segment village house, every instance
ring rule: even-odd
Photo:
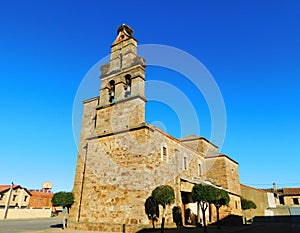
[[[10,208],[27,208],[28,206],[31,194],[27,189],[19,185],[0,185],[0,209],[4,209],[6,205]]]

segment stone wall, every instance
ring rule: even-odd
[[[144,115],[145,101],[138,97],[135,98],[128,101],[117,102],[113,104],[109,107],[106,107],[97,111],[97,115],[96,132],[97,135],[104,135],[114,133],[121,131],[128,130],[143,123],[144,121]]]
[[[206,169],[207,167],[206,175],[207,179],[213,183],[231,191],[233,193],[240,195],[240,183],[238,169],[238,164],[226,156],[225,155],[221,155],[217,157],[206,158]]]
[[[177,197],[176,202],[177,206],[181,203],[180,194],[179,175],[190,178],[199,176],[198,171],[198,161],[204,163],[203,158],[190,149],[181,144],[173,138],[168,137],[156,128],[145,125],[144,127],[135,130],[109,136],[92,139],[88,141],[88,148],[86,164],[87,168],[85,175],[82,200],[81,219],[85,222],[95,222],[97,221],[115,223],[149,223],[143,208],[146,198],[149,197],[153,189],[159,185],[168,184],[173,186],[176,192]],[[74,212],[78,211],[79,200],[78,198],[81,194],[81,190],[83,166],[84,160],[79,154],[74,187],[75,203],[71,213],[71,218],[75,218]],[[163,157],[161,147],[167,147],[167,156]]]
[[[179,141],[164,133],[160,130],[154,127],[145,124],[138,129],[130,129],[126,132],[114,134],[88,140],[88,147],[86,163],[87,167],[85,174],[83,189],[81,191],[83,164],[84,160],[79,154],[74,187],[75,202],[71,210],[70,217],[71,221],[76,222],[76,213],[81,208],[80,212],[80,222],[98,223],[102,226],[108,224],[125,224],[128,226],[137,224],[148,225],[149,221],[144,211],[144,204],[146,199],[150,196],[153,189],[160,185],[167,184],[172,186],[175,190],[176,200],[174,204],[181,206],[180,177],[205,179],[205,174],[199,175],[198,168],[199,163],[205,164],[203,157]],[[167,213],[167,223],[172,225],[171,207]],[[234,212],[238,213],[235,209],[235,204],[231,204],[229,208]],[[239,201],[239,197],[232,196],[233,203]],[[228,177],[224,177],[227,187],[231,187],[227,178]],[[220,161],[230,169],[229,165],[222,159]],[[165,156],[162,151],[163,146],[167,149]],[[81,207],[79,206],[80,196],[82,192],[82,196]]]
[[[252,187],[244,185],[241,185],[241,196],[246,199],[249,200],[253,201],[256,205],[257,207],[258,208],[251,210],[253,216],[264,216],[265,214],[265,210],[268,209],[268,201],[267,192],[266,192],[262,190],[256,189]],[[246,212],[251,212],[249,211],[248,211]]]
[[[217,148],[218,149],[215,145],[212,144],[207,140],[205,138],[194,135],[195,136],[190,136],[180,139],[181,143],[182,142],[191,148],[200,153],[206,154],[209,152],[217,152]]]

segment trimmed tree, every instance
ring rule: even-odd
[[[152,196],[151,196],[147,198],[145,204],[145,212],[149,219],[153,221],[152,222],[153,229],[155,229],[155,225],[154,222],[158,220],[156,219],[159,218],[159,209],[158,204],[157,204]]]
[[[246,216],[246,212],[244,212],[248,209],[250,209],[251,212],[251,209],[256,209],[257,207],[255,203],[253,201],[242,198],[241,201],[241,206],[244,213],[244,223],[248,222],[247,221]]]
[[[212,186],[197,184],[196,186],[195,184],[192,190],[192,197],[194,202],[197,202],[198,212],[198,217],[199,215],[199,206],[200,206],[202,211],[203,219],[204,232],[208,231],[207,230],[205,213],[209,205],[209,203],[212,203],[214,199],[214,194],[213,196],[214,189]]]
[[[55,206],[60,206],[67,207],[69,213],[69,208],[70,208],[74,201],[74,196],[72,192],[57,192],[59,193],[55,193],[52,198],[52,205]]]
[[[162,205],[163,209],[162,217],[161,230],[162,233],[164,232],[165,214],[166,209],[166,205],[170,205],[170,204],[174,203],[175,197],[174,189],[171,186],[167,185],[163,185],[156,187],[152,192],[152,196],[155,201],[158,205]]]
[[[215,205],[217,214],[217,224],[219,229],[220,229],[220,225],[219,210],[222,206],[230,204],[229,203],[230,199],[229,195],[226,191],[222,189],[214,188],[213,190],[213,194],[214,198],[212,202]]]

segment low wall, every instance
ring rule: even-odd
[[[51,217],[51,209],[8,209],[7,215],[7,219],[26,219],[43,218],[47,218]],[[1,220],[4,213],[4,209],[0,209],[0,214]]]

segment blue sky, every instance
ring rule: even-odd
[[[273,0],[257,1],[216,1],[151,1],[139,3],[138,1],[87,1],[62,1],[54,0],[36,1],[0,1],[0,103],[1,109],[0,122],[1,138],[0,142],[1,168],[0,183],[17,183],[31,189],[39,188],[44,180],[53,182],[55,191],[72,189],[77,156],[77,148],[73,137],[72,122],[72,109],[76,92],[84,76],[95,63],[109,54],[111,44],[116,36],[116,28],[124,22],[132,27],[140,44],[160,44],[172,46],[187,52],[203,63],[217,82],[225,103],[227,116],[227,127],[225,141],[221,151],[227,154],[240,163],[240,182],[258,187],[269,187],[274,181],[280,186],[300,186],[299,166],[300,162],[299,140],[300,136],[300,93],[300,54],[299,1],[294,0],[280,1]],[[147,108],[147,118],[149,122],[159,121],[166,125],[168,133],[178,137],[178,121],[172,109],[153,102]],[[147,79],[163,80],[180,86],[180,76],[173,71],[148,67]],[[210,115],[201,98],[194,101],[195,106],[199,103],[200,135],[210,138]],[[166,111],[165,115],[158,114],[162,109]]]

